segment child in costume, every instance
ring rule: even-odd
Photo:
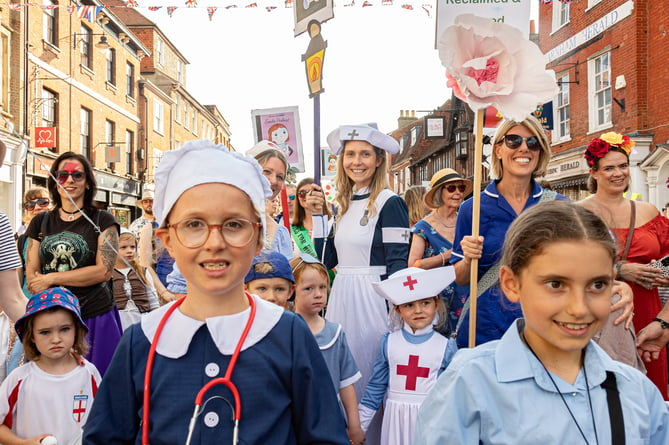
[[[137,259],[137,240],[133,232],[122,227],[119,239],[118,254],[112,275],[114,297],[120,315],[123,331],[140,320],[140,314],[144,314],[160,306],[155,287],[161,288],[161,293],[165,293],[165,287],[160,281],[151,267],[145,268],[139,265]]]
[[[394,306],[389,318],[396,329],[381,338],[372,374],[359,406],[362,427],[365,431],[384,399],[385,403],[381,432],[381,443],[387,445],[409,445],[413,443],[415,421],[421,404],[439,376],[446,368],[457,351],[457,346],[454,340],[446,337],[435,330],[440,323],[447,322],[445,304],[438,294],[455,279],[453,268],[449,266],[427,270],[411,267],[396,272],[384,281],[373,283],[374,290]]]
[[[156,233],[175,260],[187,282],[187,296],[149,313],[125,332],[109,369],[108,378],[103,381],[84,432],[84,443],[88,445],[136,444],[141,442],[147,444],[199,444],[348,444],[345,425],[320,351],[303,319],[275,305],[244,292],[244,280],[254,257],[260,253],[263,239],[265,199],[272,194],[256,160],[205,140],[187,142],[181,149],[165,153],[155,175],[156,191],[153,210],[160,227]],[[194,401],[199,409],[194,413]]]
[[[294,289],[294,279],[289,262],[284,255],[274,251],[268,251],[254,257],[251,268],[245,278],[245,289],[250,293],[257,295],[263,299],[279,306],[284,309],[288,308],[289,303],[288,301]]]
[[[25,314],[16,321],[15,328],[24,348],[26,358],[31,361],[13,370],[0,387],[0,443],[6,444],[25,443],[38,443],[47,435],[54,435],[60,444],[69,445],[79,438],[93,404],[101,377],[95,366],[83,357],[89,349],[85,339],[88,329],[81,317],[78,300],[66,287],[47,288],[28,299]]]
[[[501,339],[458,352],[421,407],[416,428],[416,444],[536,444],[540,443],[583,444],[639,443],[662,445],[669,443],[669,413],[657,388],[642,373],[628,365],[613,360],[591,339],[607,319],[610,311],[616,246],[604,222],[591,212],[575,204],[555,201],[538,204],[520,214],[506,233],[499,285],[511,301],[520,303],[524,317],[515,321]]]
[[[353,384],[362,377],[349,349],[345,334],[339,324],[326,320],[320,315],[326,306],[329,287],[329,277],[328,272],[324,265],[308,254],[301,253],[290,262],[295,278],[294,311],[306,321],[319,346],[327,364],[334,387],[338,393],[347,419],[347,430],[350,442],[354,445],[361,445],[365,439],[364,433],[360,426],[356,394]]]

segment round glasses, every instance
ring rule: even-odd
[[[532,136],[525,138],[519,135],[511,134],[506,134],[502,139],[507,147],[511,149],[518,149],[524,140],[529,150],[534,151],[540,151],[542,148],[540,142],[536,136]]]
[[[451,184],[449,185],[445,185],[444,188],[450,193],[454,193],[457,189],[460,193],[464,193],[466,191],[467,187],[467,186],[463,184],[453,185],[455,184]]]
[[[35,200],[31,200],[24,203],[24,208],[27,210],[32,210],[37,206],[42,206],[40,207],[48,206],[51,202],[50,198],[39,198]]]
[[[71,176],[74,182],[82,182],[85,178],[85,173],[81,171],[70,171],[60,170],[55,173],[56,178],[61,184],[67,181],[68,176]]]
[[[305,190],[300,190],[297,194],[300,198],[304,198],[308,195],[309,191]]]
[[[167,228],[174,228],[178,241],[184,246],[188,248],[198,248],[205,244],[209,236],[212,229],[218,229],[225,243],[233,247],[243,247],[250,243],[256,233],[256,228],[261,227],[260,223],[249,221],[245,219],[229,219],[220,224],[208,224],[205,220],[194,218],[188,218],[175,223],[168,223]]]

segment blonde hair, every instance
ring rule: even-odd
[[[446,306],[442,298],[438,296],[430,297],[435,299],[436,309],[435,316],[439,318],[437,324],[433,325],[433,329],[437,330],[447,323],[447,313]],[[399,305],[394,305],[393,310],[389,313],[391,325],[397,326],[401,329],[405,323],[403,318],[399,314]],[[393,320],[393,318],[397,318],[399,320]],[[423,300],[422,298],[418,300]]]
[[[503,143],[503,138],[511,128],[518,126],[522,126],[528,129],[538,140],[541,147],[538,164],[532,174],[533,177],[543,176],[546,172],[551,154],[546,134],[540,122],[534,117],[530,115],[526,119],[521,122],[517,122],[513,120],[504,120],[497,129],[493,141],[493,150],[491,156],[491,175],[497,179],[502,179],[503,175],[503,166],[501,160],[497,155],[494,149],[495,146]]]
[[[423,199],[426,189],[424,186],[412,186],[405,191],[404,198],[408,208],[409,223],[412,228],[418,221],[424,218],[426,206]]]
[[[142,282],[146,284],[147,283],[146,272],[146,268],[139,264],[137,260],[137,255],[134,259],[129,261],[125,259],[123,259],[124,262],[128,262],[132,268],[137,274]],[[131,238],[135,240],[135,246],[138,250],[138,243],[136,238],[133,233],[124,232],[119,235],[119,246],[122,238]]]
[[[335,186],[337,190],[337,195],[335,199],[335,203],[339,209],[338,216],[340,217],[344,215],[348,209],[354,192],[354,182],[346,175],[343,165],[344,156],[346,149],[346,144],[351,141],[346,141],[343,149],[337,160],[337,167],[335,179]],[[372,146],[376,157],[382,159],[379,165],[376,169],[372,178],[369,188],[370,193],[368,206],[369,218],[373,217],[376,213],[375,201],[382,190],[389,187],[387,172],[388,161],[386,152],[378,147]]]

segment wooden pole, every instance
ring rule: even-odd
[[[479,237],[480,209],[480,195],[482,179],[483,124],[484,124],[484,109],[480,109],[476,111],[476,128],[475,139],[474,162],[473,197],[472,220],[472,235],[475,239]],[[476,346],[476,331],[477,297],[478,267],[478,259],[472,259],[470,267],[470,291],[469,300],[470,304],[469,311],[469,340],[468,345],[471,349]]]

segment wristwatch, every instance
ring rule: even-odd
[[[660,323],[662,329],[669,329],[669,322],[666,321],[660,318],[655,317],[652,321],[656,321]]]

